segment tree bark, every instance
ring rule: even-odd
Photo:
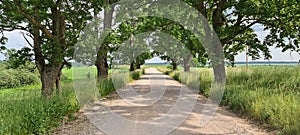
[[[50,65],[51,64],[46,64],[44,60],[44,55],[42,54],[42,50],[41,46],[43,42],[40,33],[39,29],[33,26],[32,35],[33,33],[34,47],[33,49],[35,57],[35,62],[40,75],[40,79],[42,84],[42,87],[41,92],[42,96],[48,98],[52,96],[54,91],[54,86],[60,70],[60,64],[59,63]]]
[[[171,60],[172,62],[171,61],[172,69],[173,70],[177,70],[177,64],[175,60]]]
[[[140,69],[141,63],[139,60],[138,56],[136,59],[135,67],[136,69]]]
[[[191,63],[192,61],[192,57],[193,57],[190,53],[187,57],[187,58],[184,59],[184,72],[189,72],[190,70]]]
[[[219,0],[215,2],[217,3],[216,8],[213,12],[212,16],[212,20],[213,30],[211,28],[206,20],[202,20],[203,26],[205,33],[205,41],[203,41],[204,46],[205,44],[206,51],[207,51],[212,64],[213,69],[215,78],[214,81],[219,84],[225,84],[226,82],[226,76],[224,60],[223,44],[219,42],[218,36],[219,30],[224,24],[223,7],[226,1],[227,0]],[[202,15],[207,18],[208,14],[204,2],[199,2],[194,4],[196,5],[198,10]],[[214,34],[213,29],[217,34],[217,35]]]
[[[136,65],[136,69],[141,69],[141,66],[138,62]]]
[[[107,52],[104,48],[102,51],[104,52],[98,52],[97,59],[95,65],[97,68],[97,78],[99,79],[103,78],[107,78],[108,76],[108,70],[109,66],[108,68],[107,57]]]
[[[134,71],[135,70],[134,65],[134,61],[132,61],[130,65],[130,70],[128,71]]]
[[[42,88],[42,96],[46,97],[50,97],[52,96],[54,92],[54,88],[56,80],[58,76],[58,72],[60,72],[59,70],[59,66],[47,66],[45,67],[44,67],[43,71],[40,72],[42,72],[41,76]]]
[[[64,53],[64,52],[67,47],[65,38],[66,29],[66,25],[65,18],[61,11],[55,7],[53,8],[51,8],[51,10],[53,17],[53,25],[52,32],[55,37],[56,51],[57,51],[54,56],[53,58],[52,56],[53,61],[51,61],[51,65],[53,69],[52,74],[56,74],[55,78],[55,82],[56,90],[57,94],[61,94],[61,84],[60,82],[62,73],[62,69],[64,65],[65,62],[63,57],[60,57],[61,54]],[[60,3],[57,3],[59,8]]]
[[[109,48],[107,43],[103,43],[99,49],[97,54],[97,58],[95,64],[95,65],[97,68],[97,78],[99,79],[103,78],[107,78],[108,76],[108,72],[109,66],[107,62],[108,56],[107,57],[108,52],[108,48]],[[114,11],[114,6],[110,6],[112,7],[106,8],[104,10],[104,19],[103,23],[104,29],[105,31],[111,28],[112,24],[113,13]],[[110,4],[110,1],[108,0],[104,0],[105,4]],[[96,17],[96,12],[95,15]]]
[[[212,18],[213,28],[217,35],[212,37],[212,42],[214,46],[213,50],[212,50],[214,57],[217,57],[213,59],[212,60],[212,64],[214,72],[215,79],[214,81],[218,83],[225,84],[226,79],[226,75],[224,58],[223,43],[218,43],[220,42],[219,39],[216,38],[219,37],[220,28],[224,25],[223,14],[223,8],[226,1],[224,0],[219,0],[217,4],[217,8],[214,10]]]
[[[61,80],[62,71],[60,70],[57,77],[55,82],[56,90],[57,94],[61,94],[62,93],[61,88],[61,84],[60,80]]]

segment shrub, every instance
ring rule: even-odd
[[[136,80],[138,80],[139,79],[141,75],[141,71],[139,70],[135,70],[137,71],[134,71],[130,73],[131,79]]]
[[[6,88],[12,88],[16,87],[21,86],[21,82],[20,81],[17,77],[18,76],[18,72],[15,70],[10,69],[6,70],[0,71],[0,87],[1,89]]]
[[[114,85],[111,78],[106,78],[99,81],[99,91],[102,97],[105,97],[106,96],[115,90]]]
[[[145,73],[145,69],[143,67],[142,70],[141,74],[144,75]]]
[[[175,71],[171,74],[170,74],[174,80],[181,82],[180,77],[180,72],[177,72]]]
[[[8,69],[0,71],[0,89],[10,88],[14,88],[22,86],[34,84],[38,84],[40,81],[37,74],[27,71],[23,70],[11,69]]]
[[[17,75],[16,76],[19,81],[20,79],[20,82],[22,86],[27,85],[36,84],[40,82],[39,78],[38,78],[37,74],[30,72],[22,72]]]

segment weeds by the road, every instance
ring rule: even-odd
[[[20,88],[2,90],[0,94],[0,134],[46,134],[51,132],[51,129],[60,125],[62,120],[66,118],[73,118],[74,113],[79,110],[78,100],[76,96],[72,82],[77,79],[80,79],[79,76],[72,77],[72,70],[64,70],[64,75],[62,79],[63,84],[62,91],[63,91],[62,95],[56,95],[49,99],[42,98],[41,96],[40,85],[34,85],[34,87],[27,86]],[[105,79],[101,79],[98,83],[98,90],[102,97],[107,95],[116,89],[115,88],[112,80],[110,77]],[[142,74],[143,70],[139,70],[130,73],[127,79],[131,80],[134,79],[138,79]],[[90,90],[82,89],[81,91],[85,94],[89,94],[88,91]],[[87,69],[79,67],[75,67],[80,71],[84,71]],[[81,78],[86,78],[87,76],[82,72]],[[95,75],[95,73],[91,73],[91,77]],[[90,70],[93,71],[94,69]]]
[[[279,66],[258,66],[256,67],[251,67],[248,69],[241,67],[227,68],[227,82],[225,92],[221,104],[227,106],[235,112],[256,120],[262,123],[268,124],[271,129],[279,130],[281,134],[300,134],[300,97],[299,99],[300,91],[300,71],[299,67]],[[209,96],[211,84],[213,80],[213,76],[212,69],[204,68],[193,69],[190,73],[185,73],[182,71],[170,71],[169,69],[160,67],[159,70],[169,75],[175,79],[193,88],[198,87],[200,93],[206,96]],[[189,76],[199,74],[200,85],[192,85],[195,77]]]
[[[61,97],[57,95],[50,99],[45,99],[40,96],[40,90],[20,91],[15,93],[3,94],[0,95],[0,103],[1,101],[0,108],[1,111],[0,116],[0,134],[44,134],[48,132],[51,128],[59,125],[61,120],[66,116],[72,117],[72,114],[78,110],[79,108],[77,104],[76,98],[73,91],[71,87],[65,87]]]

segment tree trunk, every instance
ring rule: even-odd
[[[97,58],[97,60],[95,65],[97,68],[97,79],[106,78],[108,77],[108,69],[107,56],[107,52],[105,51],[101,53],[98,53]]]
[[[60,76],[61,72],[60,68],[63,64],[63,59],[65,56],[64,54],[67,47],[65,35],[66,31],[66,26],[64,14],[57,8],[61,3],[58,1],[57,5],[50,8],[52,16],[50,23],[52,24],[51,32],[42,28],[38,27],[36,24],[40,23],[40,13],[35,7],[33,11],[35,15],[34,16],[36,23],[33,23],[31,31],[34,43],[33,48],[35,58],[35,62],[37,66],[40,75],[40,79],[42,84],[42,88],[41,92],[42,96],[49,98],[54,94],[54,88],[55,84],[60,90]],[[44,50],[42,49],[44,44],[44,35],[48,41],[54,44],[50,48],[54,50],[49,50],[49,55],[44,55]],[[48,61],[47,63],[44,61]]]
[[[136,59],[136,61],[135,65],[136,69],[140,69],[141,63],[140,65],[141,61],[140,63],[138,56]]]
[[[224,61],[216,64],[213,64],[213,69],[215,77],[214,81],[220,84],[225,84],[226,76],[225,68],[224,63]]]
[[[55,67],[57,66],[45,66],[41,72],[43,74],[41,74],[42,90],[42,95],[45,97],[51,97],[53,95],[54,91],[55,82],[56,82],[58,76],[58,72],[60,72],[59,70],[59,66]]]
[[[192,57],[193,57],[190,53],[187,57],[187,58],[184,59],[184,72],[189,72],[190,70],[191,63],[192,61]]]
[[[141,69],[141,66],[138,62],[136,65],[136,69]]]
[[[42,47],[41,49],[42,41],[42,37],[40,36],[40,32],[38,28],[34,27],[32,33],[33,33],[34,47],[33,49],[35,57],[35,62],[40,75],[40,78],[42,85],[41,93],[43,97],[49,98],[50,97],[53,95],[55,83],[58,76],[60,69],[59,71],[60,64],[53,64],[50,66],[45,63],[43,54],[42,53]],[[58,66],[55,66],[56,65]]]
[[[61,54],[64,53],[64,52],[67,47],[65,37],[64,39],[66,32],[66,25],[65,18],[63,14],[59,9],[55,8],[51,8],[51,11],[53,15],[53,22],[54,26],[52,29],[53,31],[51,32],[55,35],[55,39],[54,40],[56,45],[57,51],[53,56],[52,58],[53,60],[51,63],[51,73],[55,80],[55,82],[56,90],[57,94],[61,94],[61,85],[60,81],[61,79],[62,71],[61,71],[63,67],[65,62],[63,57],[60,57]]]
[[[103,78],[107,78],[108,76],[108,72],[109,66],[107,62],[108,57],[107,55],[109,48],[109,47],[107,43],[103,43],[99,49],[98,52],[97,57],[97,61],[96,59],[95,65],[97,68],[97,78],[99,79]],[[114,10],[114,6],[110,6],[109,8],[105,8],[104,13],[104,20],[103,22],[104,30],[107,30],[111,28],[112,24],[112,19]],[[109,3],[110,1],[108,0],[104,0],[105,4],[111,4]],[[95,15],[96,17],[96,14]]]
[[[173,70],[177,70],[177,64],[175,63],[171,64],[173,65]]]
[[[212,29],[211,28],[206,20],[202,20],[203,26],[205,33],[205,41],[204,39],[203,43],[205,46],[206,51],[207,51],[212,64],[213,69],[215,78],[214,81],[219,84],[225,84],[226,82],[226,74],[225,70],[224,59],[223,44],[219,42],[218,36],[219,30],[224,24],[223,19],[223,15],[222,13],[225,0],[219,0],[217,4],[217,8],[213,11],[212,18],[213,30]],[[206,11],[204,2],[199,2],[197,7],[198,11],[200,11],[207,19],[208,13],[207,11]],[[213,31],[214,30],[217,34],[217,35],[212,32]]]
[[[219,37],[220,28],[224,25],[223,18],[224,18],[223,13],[223,8],[225,1],[226,0],[220,0],[217,4],[217,8],[214,10],[212,19],[213,27],[213,28],[217,35],[212,37],[214,46],[213,50],[214,56],[217,59],[212,59],[212,63],[215,77],[215,82],[223,84],[227,83],[226,82],[226,75],[224,58],[223,43],[218,43],[220,42],[219,39],[216,38]]]
[[[172,70],[177,70],[177,64],[173,59],[171,64],[172,66]]]
[[[61,85],[60,81],[61,79],[62,71],[60,70],[57,77],[55,84],[56,84],[56,90],[57,94],[61,94]]]
[[[134,71],[135,70],[134,67],[134,61],[132,61],[130,65],[130,70],[128,71]]]

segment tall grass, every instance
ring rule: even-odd
[[[255,66],[248,69],[241,67],[227,68],[227,82],[226,87],[221,104],[228,106],[232,111],[248,117],[248,118],[256,120],[263,124],[267,124],[271,129],[278,130],[280,134],[300,134],[300,71],[299,67],[283,66]],[[198,69],[200,84],[199,88],[202,95],[209,96],[211,83],[213,80],[213,75],[211,69],[203,68]],[[171,72],[165,68],[161,68],[160,70],[166,73],[167,71],[176,81],[176,79],[183,83],[187,84],[186,78],[188,75],[180,71]]]
[[[5,134],[48,134],[58,126],[60,125],[62,120],[66,118],[74,118],[73,114],[80,109],[74,89],[72,82],[81,78],[85,78],[87,77],[84,71],[96,71],[94,68],[89,69],[81,67],[76,67],[78,72],[83,73],[77,76],[73,77],[72,75],[73,69],[63,69],[62,86],[62,95],[56,95],[49,99],[42,98],[41,96],[40,85],[35,85],[3,90],[0,91],[0,135]],[[97,84],[99,92],[102,97],[107,95],[115,90],[111,77],[104,79],[100,80]],[[133,72],[129,74],[129,78],[134,79],[138,79],[144,71],[143,70],[139,70]],[[82,90],[83,93],[87,94],[89,90],[83,89]],[[94,72],[90,76],[95,76]]]
[[[77,111],[79,108],[77,104],[76,98],[73,91],[71,87],[65,87],[61,97],[57,95],[50,99],[46,99],[41,97],[40,90],[21,91],[13,93],[5,93],[0,95],[0,111],[1,109],[0,118],[0,134],[45,134],[49,132],[52,128],[58,126],[63,118],[66,116],[72,117],[73,113]]]

